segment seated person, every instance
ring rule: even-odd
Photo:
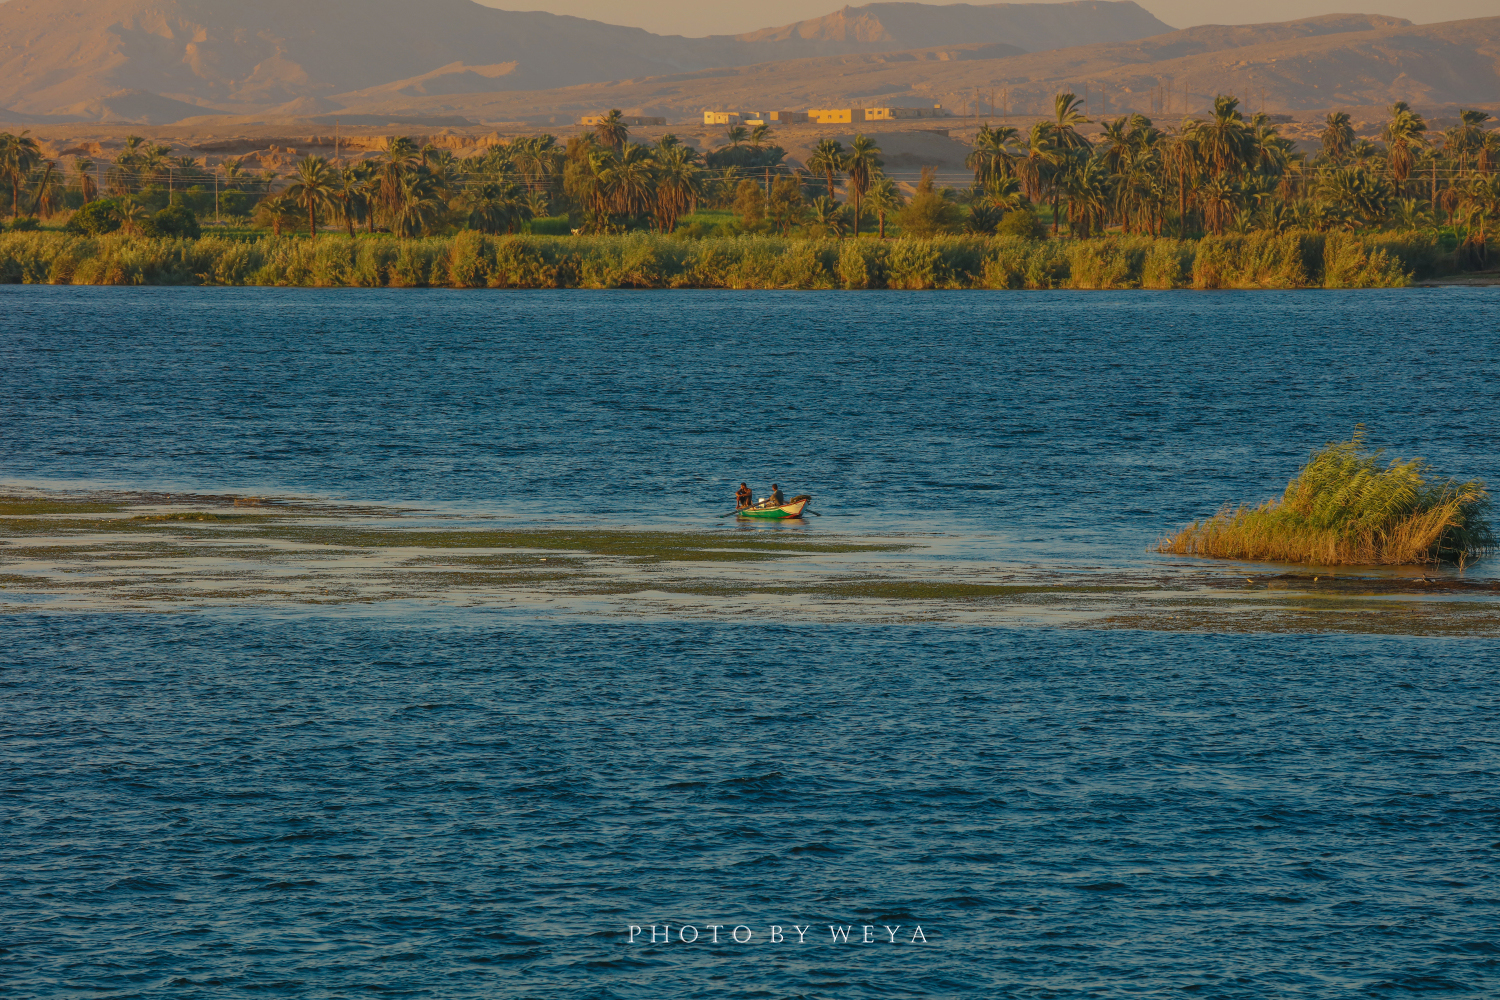
[[[752,505],[753,499],[753,495],[751,490],[746,483],[742,482],[741,486],[736,492],[736,498],[737,510],[746,508]]]
[[[772,486],[772,492],[768,502],[773,506],[781,506],[786,502],[783,494],[778,485],[773,483]]]

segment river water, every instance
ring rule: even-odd
[[[0,981],[13,996],[835,997],[1493,996],[1500,987],[1499,644],[1495,640],[637,619],[397,602],[328,609],[200,609],[171,614],[17,612],[0,617]],[[717,519],[740,480],[815,494],[825,515],[802,532],[926,532],[954,551],[1036,565],[1150,566],[1152,539],[1225,503],[1276,496],[1305,453],[1364,424],[1372,441],[1454,473],[1498,481],[1496,289],[1257,293],[658,293],[103,289],[0,286],[0,480],[11,486],[273,495],[410,506],[514,522],[739,530]]]

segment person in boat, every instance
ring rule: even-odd
[[[746,483],[742,482],[741,487],[736,491],[736,495],[737,510],[746,508],[751,506],[753,502],[753,493]]]
[[[771,506],[781,506],[786,502],[783,494],[778,485],[773,483],[772,486],[772,492],[768,501]]]

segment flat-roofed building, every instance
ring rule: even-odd
[[[758,123],[762,120],[761,112],[749,111],[704,111],[704,125],[736,125],[745,123],[753,120]]]
[[[809,122],[809,113],[796,111],[771,111],[765,113],[766,121],[784,124]]]
[[[873,108],[864,109],[864,117],[866,121],[875,120],[889,120],[935,118],[948,117],[947,113],[939,103],[930,107],[919,107],[915,108],[897,107]]]
[[[844,108],[842,109],[808,109],[807,114],[809,122],[821,124],[837,124],[861,122],[865,120],[865,108]]]
[[[622,123],[628,126],[663,126],[667,124],[666,117],[630,115],[625,115],[620,119]],[[588,127],[597,126],[606,120],[607,115],[589,115],[580,117],[579,124]]]
[[[947,113],[942,108],[940,104],[929,107],[907,108],[890,107],[870,108],[811,109],[806,114],[809,121],[820,124],[838,124],[863,122],[946,117]]]

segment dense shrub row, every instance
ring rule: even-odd
[[[466,230],[453,236],[413,240],[268,237],[249,242],[210,237],[196,240],[25,232],[0,235],[0,283],[510,288],[1038,289],[1396,287],[1441,272],[1448,260],[1428,234],[1406,233],[1371,236],[1301,233],[1259,233],[1189,240],[1137,236],[1071,240],[952,236],[930,239],[792,240],[764,236],[683,241],[645,234],[582,237],[492,236]]]

